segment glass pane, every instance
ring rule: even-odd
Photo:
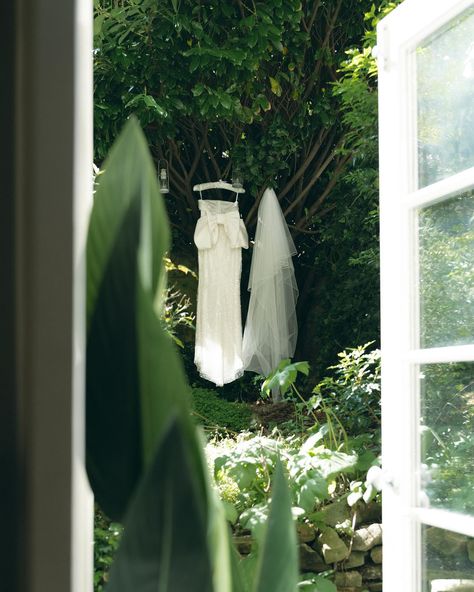
[[[473,550],[474,540],[460,534],[429,526],[424,526],[422,530],[422,554],[423,560],[422,579],[423,583],[422,592],[474,592],[474,561]]]
[[[422,43],[416,50],[418,128],[417,132],[418,152],[418,186],[423,187],[474,165],[474,81],[474,8],[470,8]]]
[[[420,431],[421,441],[421,487],[420,504],[424,507],[437,507],[474,515],[474,363],[428,364],[420,367],[421,417]]]
[[[474,192],[472,191],[424,209],[419,212],[420,285],[420,344],[422,348],[474,343]]]

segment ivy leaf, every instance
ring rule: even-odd
[[[272,77],[269,77],[270,82],[271,86],[271,90],[276,96],[280,97],[282,93],[282,89],[278,80]]]

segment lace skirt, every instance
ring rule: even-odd
[[[200,200],[199,204],[201,216],[197,224],[194,239],[198,248],[199,268],[199,278],[197,302],[195,357],[195,363],[201,376],[219,386],[231,382],[243,374],[242,349],[242,331],[240,287],[242,259],[241,248],[248,248],[248,238],[243,222],[240,218],[237,203],[213,200]]]

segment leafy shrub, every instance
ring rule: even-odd
[[[112,522],[104,515],[98,507],[96,506],[94,520],[94,592],[102,592],[108,580],[108,573],[111,566],[121,538],[123,528],[120,524]]]
[[[367,502],[375,497],[378,488],[373,485],[374,479],[366,480],[365,473],[378,463],[374,454],[366,451],[360,454],[353,450],[348,453],[329,449],[323,443],[325,430],[321,429],[304,439],[293,436],[284,437],[275,431],[271,437],[241,433],[236,439],[230,438],[209,443],[206,450],[209,463],[222,499],[234,509],[227,514],[235,516],[233,522],[237,529],[250,529],[258,542],[268,514],[268,505],[272,475],[279,458],[288,472],[294,513],[301,519],[316,523],[325,522],[320,511],[325,504],[340,500],[347,501],[347,512],[360,498]],[[350,482],[348,476],[360,479]]]
[[[219,431],[223,431],[227,430],[237,432],[247,430],[250,428],[252,420],[252,413],[250,407],[243,403],[229,402],[220,398],[217,392],[210,389],[198,388],[194,388],[192,392],[192,403],[193,413],[197,420],[206,427]]]
[[[345,350],[338,354],[339,360],[338,364],[330,367],[334,372],[333,376],[325,377],[313,390],[314,395],[311,401],[315,405],[321,400],[330,407],[349,435],[358,436],[367,432],[378,432],[380,425],[380,353],[378,349],[368,350],[373,341],[362,346]]]
[[[194,324],[195,316],[192,310],[192,304],[190,298],[184,293],[174,284],[165,289],[164,294],[159,296],[157,304],[161,312],[161,317],[165,331],[169,334],[180,348],[184,348],[184,344],[178,335],[178,331],[183,328],[194,329]],[[164,257],[164,264],[165,268],[168,273],[172,271],[191,276],[197,279],[196,274],[184,265],[176,264],[167,257]]]

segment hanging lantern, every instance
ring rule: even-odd
[[[169,193],[170,189],[169,188],[169,167],[168,162],[164,159],[160,159],[158,163],[160,189],[163,194]]]
[[[242,189],[243,187],[243,178],[241,172],[239,168],[235,168],[233,169],[232,180],[232,186],[236,189]]]

